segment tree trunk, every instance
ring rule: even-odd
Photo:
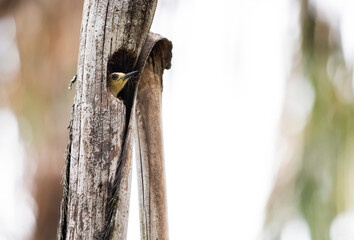
[[[148,1],[138,0],[85,0],[82,21],[77,77],[76,93],[72,113],[73,117],[70,126],[70,140],[67,151],[66,168],[64,178],[64,192],[62,201],[60,221],[58,231],[58,239],[125,239],[127,232],[127,222],[129,205],[130,187],[131,142],[130,140],[132,121],[134,90],[134,85],[126,87],[121,100],[114,97],[107,90],[106,77],[110,72],[127,72],[133,70],[143,45],[147,37],[152,21],[156,6],[157,0]],[[136,77],[132,82],[137,81]]]

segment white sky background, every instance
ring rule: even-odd
[[[173,41],[173,50],[172,69],[164,72],[163,115],[170,239],[260,239],[266,204],[278,163],[276,157],[279,121],[282,111],[285,85],[289,72],[294,45],[299,36],[298,13],[299,9],[295,1],[275,0],[271,1],[253,0],[221,0],[217,2],[209,0],[160,0],[151,31],[161,34]],[[347,59],[352,65],[353,47],[352,25],[354,6],[350,0],[329,0],[317,2],[325,13],[340,13],[343,43]],[[131,210],[128,235],[128,240],[139,239],[136,178],[134,175],[133,180]],[[308,228],[302,223],[287,228],[282,236],[282,240],[298,239],[310,239]]]
[[[264,209],[271,186],[274,170],[274,160],[279,118],[281,113],[283,93],[287,70],[291,55],[288,39],[289,31],[289,17],[297,14],[289,8],[295,7],[285,0],[265,1],[217,1],[194,0],[174,2],[165,0],[159,2],[152,30],[169,38],[173,43],[172,70],[165,71],[164,80],[163,105],[163,114],[169,221],[170,239],[257,239],[260,233],[264,217]],[[131,212],[128,239],[139,239],[138,230],[133,230],[132,224],[139,223],[135,212]],[[132,201],[138,199],[135,192],[137,187],[133,185]]]
[[[152,30],[169,38],[174,44],[173,50],[172,69],[164,72],[163,113],[166,173],[170,239],[238,239],[253,240],[259,238],[265,213],[264,209],[271,187],[277,164],[276,156],[279,119],[281,115],[285,85],[289,70],[294,42],[299,33],[296,16],[298,10],[294,0],[220,0],[216,2],[209,0],[159,0]],[[34,222],[29,196],[21,186],[21,177],[24,172],[16,172],[18,165],[23,166],[25,157],[23,152],[14,153],[20,143],[17,120],[10,110],[0,109],[0,126],[9,126],[0,130],[0,162],[2,175],[6,181],[1,181],[0,206],[6,206],[0,215],[0,239],[22,239],[30,230]],[[339,12],[341,16],[332,22],[340,21],[343,45],[348,64],[353,64],[354,54],[354,36],[352,28],[354,21],[354,0],[317,0],[324,12]],[[133,180],[128,240],[136,240],[140,237],[136,178],[134,174]],[[294,239],[293,229],[307,229],[296,221],[282,236],[282,240]],[[352,223],[353,216],[343,215],[336,220],[336,225],[344,226],[341,222],[346,221]],[[22,234],[16,227],[17,222],[7,220],[16,219],[20,213]],[[333,237],[338,235],[334,226],[331,231],[333,240],[347,239]],[[0,48],[0,61],[5,55],[5,49]],[[11,135],[13,141],[7,141]]]

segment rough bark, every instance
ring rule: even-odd
[[[161,111],[162,89],[162,78],[163,70],[170,67],[171,50],[172,44],[166,41],[156,44],[148,59],[140,80],[138,90],[136,110],[137,115],[135,136],[136,140],[136,150],[138,175],[140,210],[142,239],[146,240],[155,239],[168,239],[167,208],[163,149]]]
[[[131,114],[133,105],[134,86],[127,87],[120,100],[114,97],[107,91],[106,82],[107,74],[114,71],[127,72],[133,70],[150,28],[155,10],[157,1],[130,0],[85,0],[83,12],[78,63],[76,93],[73,108],[73,118],[70,127],[70,140],[67,151],[66,168],[63,179],[64,185],[64,192],[62,201],[60,221],[58,231],[58,239],[126,239],[130,189],[129,185],[131,157],[131,145],[130,136],[132,120]]]

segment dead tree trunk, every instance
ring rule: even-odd
[[[58,233],[58,239],[126,239],[127,223],[130,189],[129,182],[131,158],[131,134],[134,91],[135,86],[128,86],[122,96],[122,100],[113,97],[107,89],[106,83],[107,75],[112,72],[127,72],[133,70],[143,45],[147,37],[152,21],[156,6],[157,0],[146,1],[142,0],[85,0],[83,12],[77,75],[76,91],[70,127],[70,140],[67,151],[66,168],[63,181],[64,189]]]

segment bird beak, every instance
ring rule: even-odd
[[[126,74],[122,77],[120,78],[123,80],[127,79],[137,74],[139,71],[133,71],[131,72],[130,72]]]

